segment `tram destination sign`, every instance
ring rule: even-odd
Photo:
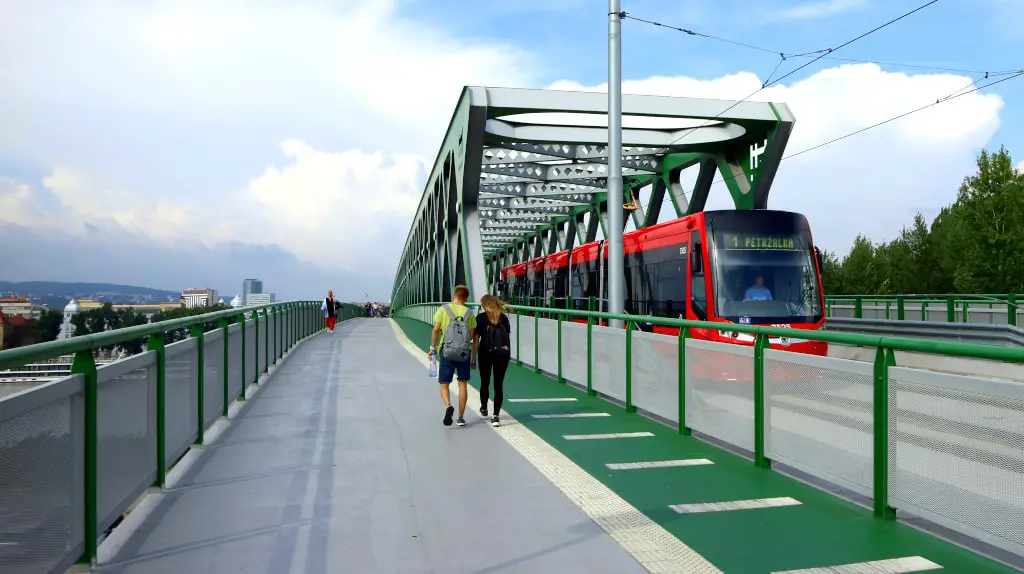
[[[797,251],[801,249],[803,243],[800,237],[796,235],[729,233],[723,233],[724,243],[721,247],[727,250],[765,250],[788,251]]]

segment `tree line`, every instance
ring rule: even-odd
[[[977,160],[977,172],[964,178],[955,201],[942,209],[930,225],[919,212],[912,224],[903,228],[893,241],[876,243],[861,234],[857,236],[848,254],[841,259],[833,252],[823,251],[822,282],[826,296],[846,294],[879,295],[908,294],[1024,293],[1024,173],[1016,170],[1010,153],[1002,146],[997,153],[982,150]]]
[[[111,330],[143,325],[150,322],[146,315],[132,308],[114,309],[112,304],[108,302],[97,308],[81,311],[72,317],[71,324],[75,327],[74,336],[95,334]],[[55,340],[59,334],[63,318],[63,312],[52,310],[44,310],[39,318],[23,322],[5,333],[4,348],[12,348]],[[219,304],[211,307],[179,308],[155,313],[151,318],[151,322],[158,322],[220,311],[231,308],[226,305]],[[136,338],[115,345],[130,355],[142,352],[147,344],[147,337]],[[190,335],[188,329],[174,329],[164,333],[165,344],[170,344],[184,339]],[[217,327],[215,322],[204,323],[204,332]],[[112,351],[115,346],[110,346],[100,349],[107,352]]]

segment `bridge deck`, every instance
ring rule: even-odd
[[[175,482],[137,528],[112,551],[105,548],[98,573],[201,573],[472,572],[644,572],[633,558],[476,416],[466,428],[442,427],[443,405],[420,363],[397,342],[389,320],[354,320],[302,344],[258,393],[251,397],[229,426]]]
[[[547,378],[513,365],[508,373],[502,427],[492,430],[476,413],[480,396],[470,388],[466,427],[443,427],[436,385],[427,379],[422,354],[430,333],[426,324],[404,320],[355,320],[301,345],[214,442],[171,485],[142,521],[127,519],[119,540],[108,543],[99,572],[152,573],[179,572],[476,572],[721,572],[766,573],[890,560],[871,572],[924,572],[931,562],[946,572],[1006,572],[1014,570],[900,524],[875,520],[865,509],[774,472],[755,469],[749,461]],[[631,464],[685,460],[656,466]]]

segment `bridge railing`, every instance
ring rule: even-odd
[[[300,341],[324,328],[319,302],[290,302],[222,311],[0,351],[0,370],[73,353],[70,376],[0,399],[0,570],[14,572],[61,572],[76,562],[92,563],[101,537],[150,486],[163,487],[166,473],[194,444],[202,445],[205,433],[237,401],[245,401],[246,390]],[[141,338],[148,340],[147,351],[97,368],[94,351]],[[363,315],[361,307],[345,304],[340,320]]]
[[[987,294],[957,295],[935,294],[878,296],[874,295],[842,295],[826,297],[826,313],[828,317],[885,320],[904,320],[1018,325],[1024,322],[1024,294]]]
[[[753,463],[766,470],[776,462],[871,499],[875,516],[889,520],[899,513],[913,515],[1017,554],[1024,554],[1024,405],[1024,384],[896,366],[896,351],[1024,363],[1023,349],[901,338],[705,322],[534,307],[513,306],[512,325],[513,359],[562,383],[568,383],[673,426],[682,434],[697,432],[752,454]],[[873,362],[815,356],[768,348],[784,340],[814,340],[873,349]],[[431,323],[438,303],[403,307],[394,316]],[[713,342],[690,336],[701,331],[727,331],[750,341],[750,345]],[[677,337],[643,332],[632,327],[636,321],[681,329]],[[628,329],[613,329],[599,324],[610,319],[626,320]]]

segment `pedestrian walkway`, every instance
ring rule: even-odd
[[[467,427],[442,427],[443,411],[435,384],[428,379],[421,358],[409,353],[398,340],[392,321],[357,319],[340,324],[334,334],[323,333],[300,345],[229,421],[226,429],[186,465],[170,473],[167,489],[129,517],[101,547],[101,564],[93,571],[113,574],[300,573],[308,574],[421,572],[490,573],[577,572],[626,574],[645,571],[635,557],[561,492],[559,488],[479,417],[470,415]]]
[[[800,572],[884,573],[937,571],[975,574],[1018,571],[901,523],[876,520],[867,509],[773,471],[756,468],[751,461],[639,415],[627,413],[626,409],[513,363],[505,380],[504,426],[496,430],[499,435],[517,427],[543,440],[573,465],[619,497],[626,508],[635,509],[681,541],[686,551],[674,558],[677,566],[660,571],[745,573]],[[423,352],[429,342],[430,326],[410,319],[395,319],[403,332]],[[646,562],[647,556],[633,554],[652,571],[665,564]],[[842,571],[830,568],[851,565]]]

